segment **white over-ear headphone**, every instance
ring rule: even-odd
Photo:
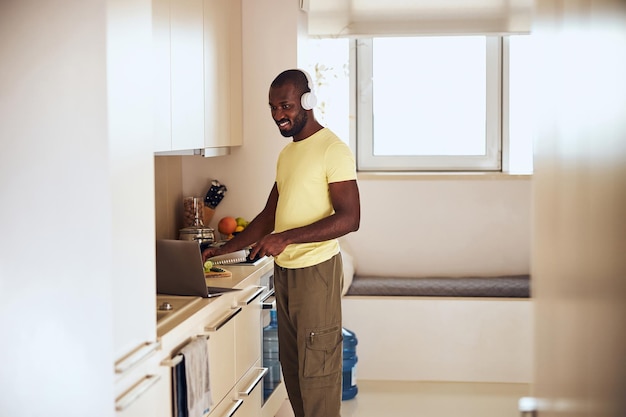
[[[313,86],[313,82],[310,76],[305,70],[299,69],[305,76],[307,80],[308,87],[310,90],[310,92],[305,92],[301,97],[301,103],[302,107],[306,110],[310,110],[314,108],[317,103],[317,98],[314,92]]]

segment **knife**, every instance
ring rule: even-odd
[[[241,250],[209,258],[207,260],[211,261],[215,265],[224,265],[245,262],[248,260],[249,251],[246,248]]]

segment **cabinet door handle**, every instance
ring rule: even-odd
[[[265,291],[265,287],[257,287],[257,288],[250,297],[244,300],[239,301],[238,305],[241,306],[249,305],[251,303],[257,298]]]
[[[183,355],[181,354],[177,354],[177,355],[170,359],[166,359],[162,361],[160,365],[163,366],[171,367],[172,368],[179,364],[183,359]]]
[[[115,373],[120,374],[125,372],[136,365],[146,358],[161,346],[159,342],[145,342],[127,355],[115,363]]]
[[[232,417],[238,410],[241,406],[243,404],[244,400],[240,399],[235,402],[235,403],[227,412],[224,416],[225,417]]]
[[[259,368],[258,370],[257,368],[258,374],[254,379],[250,385],[244,390],[239,392],[240,397],[241,396],[249,396],[251,393],[263,378],[266,374],[268,372],[268,368]]]
[[[209,325],[205,327],[205,331],[214,332],[218,330],[226,324],[233,318],[242,311],[242,310],[241,306],[237,308],[232,310],[223,318],[217,323],[215,324]]]
[[[173,368],[174,367],[180,363],[181,363],[184,357],[183,354],[179,353],[172,358],[170,359],[164,359],[160,364],[161,366],[165,366]],[[207,341],[210,337],[211,336],[209,334],[204,333],[197,336],[198,337],[202,337],[206,339]]]
[[[142,380],[132,387],[132,388],[117,399],[116,398],[115,407],[116,411],[122,411],[127,408],[155,384],[160,380],[160,376],[156,375],[146,375]]]

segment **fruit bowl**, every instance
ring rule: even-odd
[[[230,240],[233,236],[234,238],[235,233],[231,234],[226,234],[220,233],[220,235],[221,241],[225,241]]]
[[[230,239],[242,231],[247,227],[250,222],[246,220],[242,217],[235,218],[231,216],[226,216],[221,218],[218,224],[217,228],[220,234],[221,241],[226,241]]]

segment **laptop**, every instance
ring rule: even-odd
[[[215,297],[231,291],[239,291],[239,289],[206,286],[206,284],[200,247],[197,241],[158,239],[156,243],[156,284],[158,294],[163,294],[187,296],[199,296],[205,298]]]

